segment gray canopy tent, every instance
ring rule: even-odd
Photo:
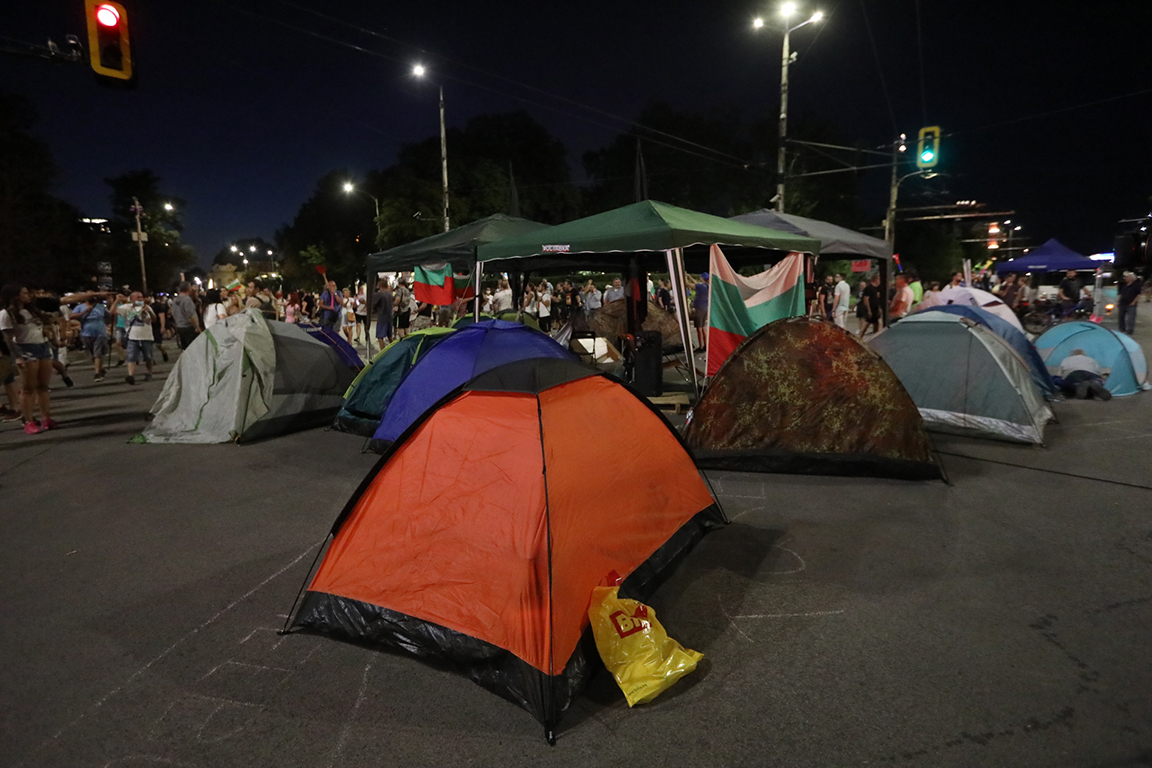
[[[549,225],[500,214],[495,214],[462,226],[381,252],[367,256],[367,298],[371,306],[377,273],[382,272],[407,271],[422,265],[445,262],[471,270],[476,264],[478,249],[480,245],[544,229]],[[474,270],[478,297],[480,270]]]
[[[753,212],[732,217],[733,220],[781,231],[816,238],[820,241],[820,255],[860,259],[865,258],[879,260],[885,265],[880,271],[882,297],[888,295],[888,265],[893,259],[893,248],[887,241],[827,222],[792,214],[780,213],[765,208]],[[885,324],[887,324],[887,301],[882,301]]]

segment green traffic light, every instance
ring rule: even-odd
[[[921,155],[921,160],[926,163],[931,162],[934,157],[933,151],[929,150],[925,150]]]

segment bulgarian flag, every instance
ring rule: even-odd
[[[792,251],[787,257],[767,271],[750,277],[743,277],[732,268],[718,246],[712,244],[710,255],[710,297],[708,314],[707,376],[714,376],[722,364],[741,342],[759,328],[778,319],[804,315],[804,254]]]
[[[455,299],[454,278],[451,264],[446,262],[415,267],[413,292],[417,301],[438,306],[451,305]]]

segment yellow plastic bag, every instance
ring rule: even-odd
[[[589,616],[599,654],[626,697],[629,706],[649,702],[685,675],[693,671],[703,654],[686,649],[668,636],[651,608],[637,601],[618,598],[618,587],[594,587]]]

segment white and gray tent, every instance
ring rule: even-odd
[[[965,317],[938,312],[911,315],[874,337],[868,344],[888,363],[916,404],[929,430],[1013,441],[1042,444],[1044,426],[1054,415],[1032,378],[1029,367],[1003,338]]]
[[[294,325],[266,320],[256,310],[247,310],[217,323],[196,338],[182,354],[151,411],[153,420],[137,440],[152,443],[216,443],[253,440],[329,424],[343,401],[343,396],[357,373],[343,362],[335,350]]]

